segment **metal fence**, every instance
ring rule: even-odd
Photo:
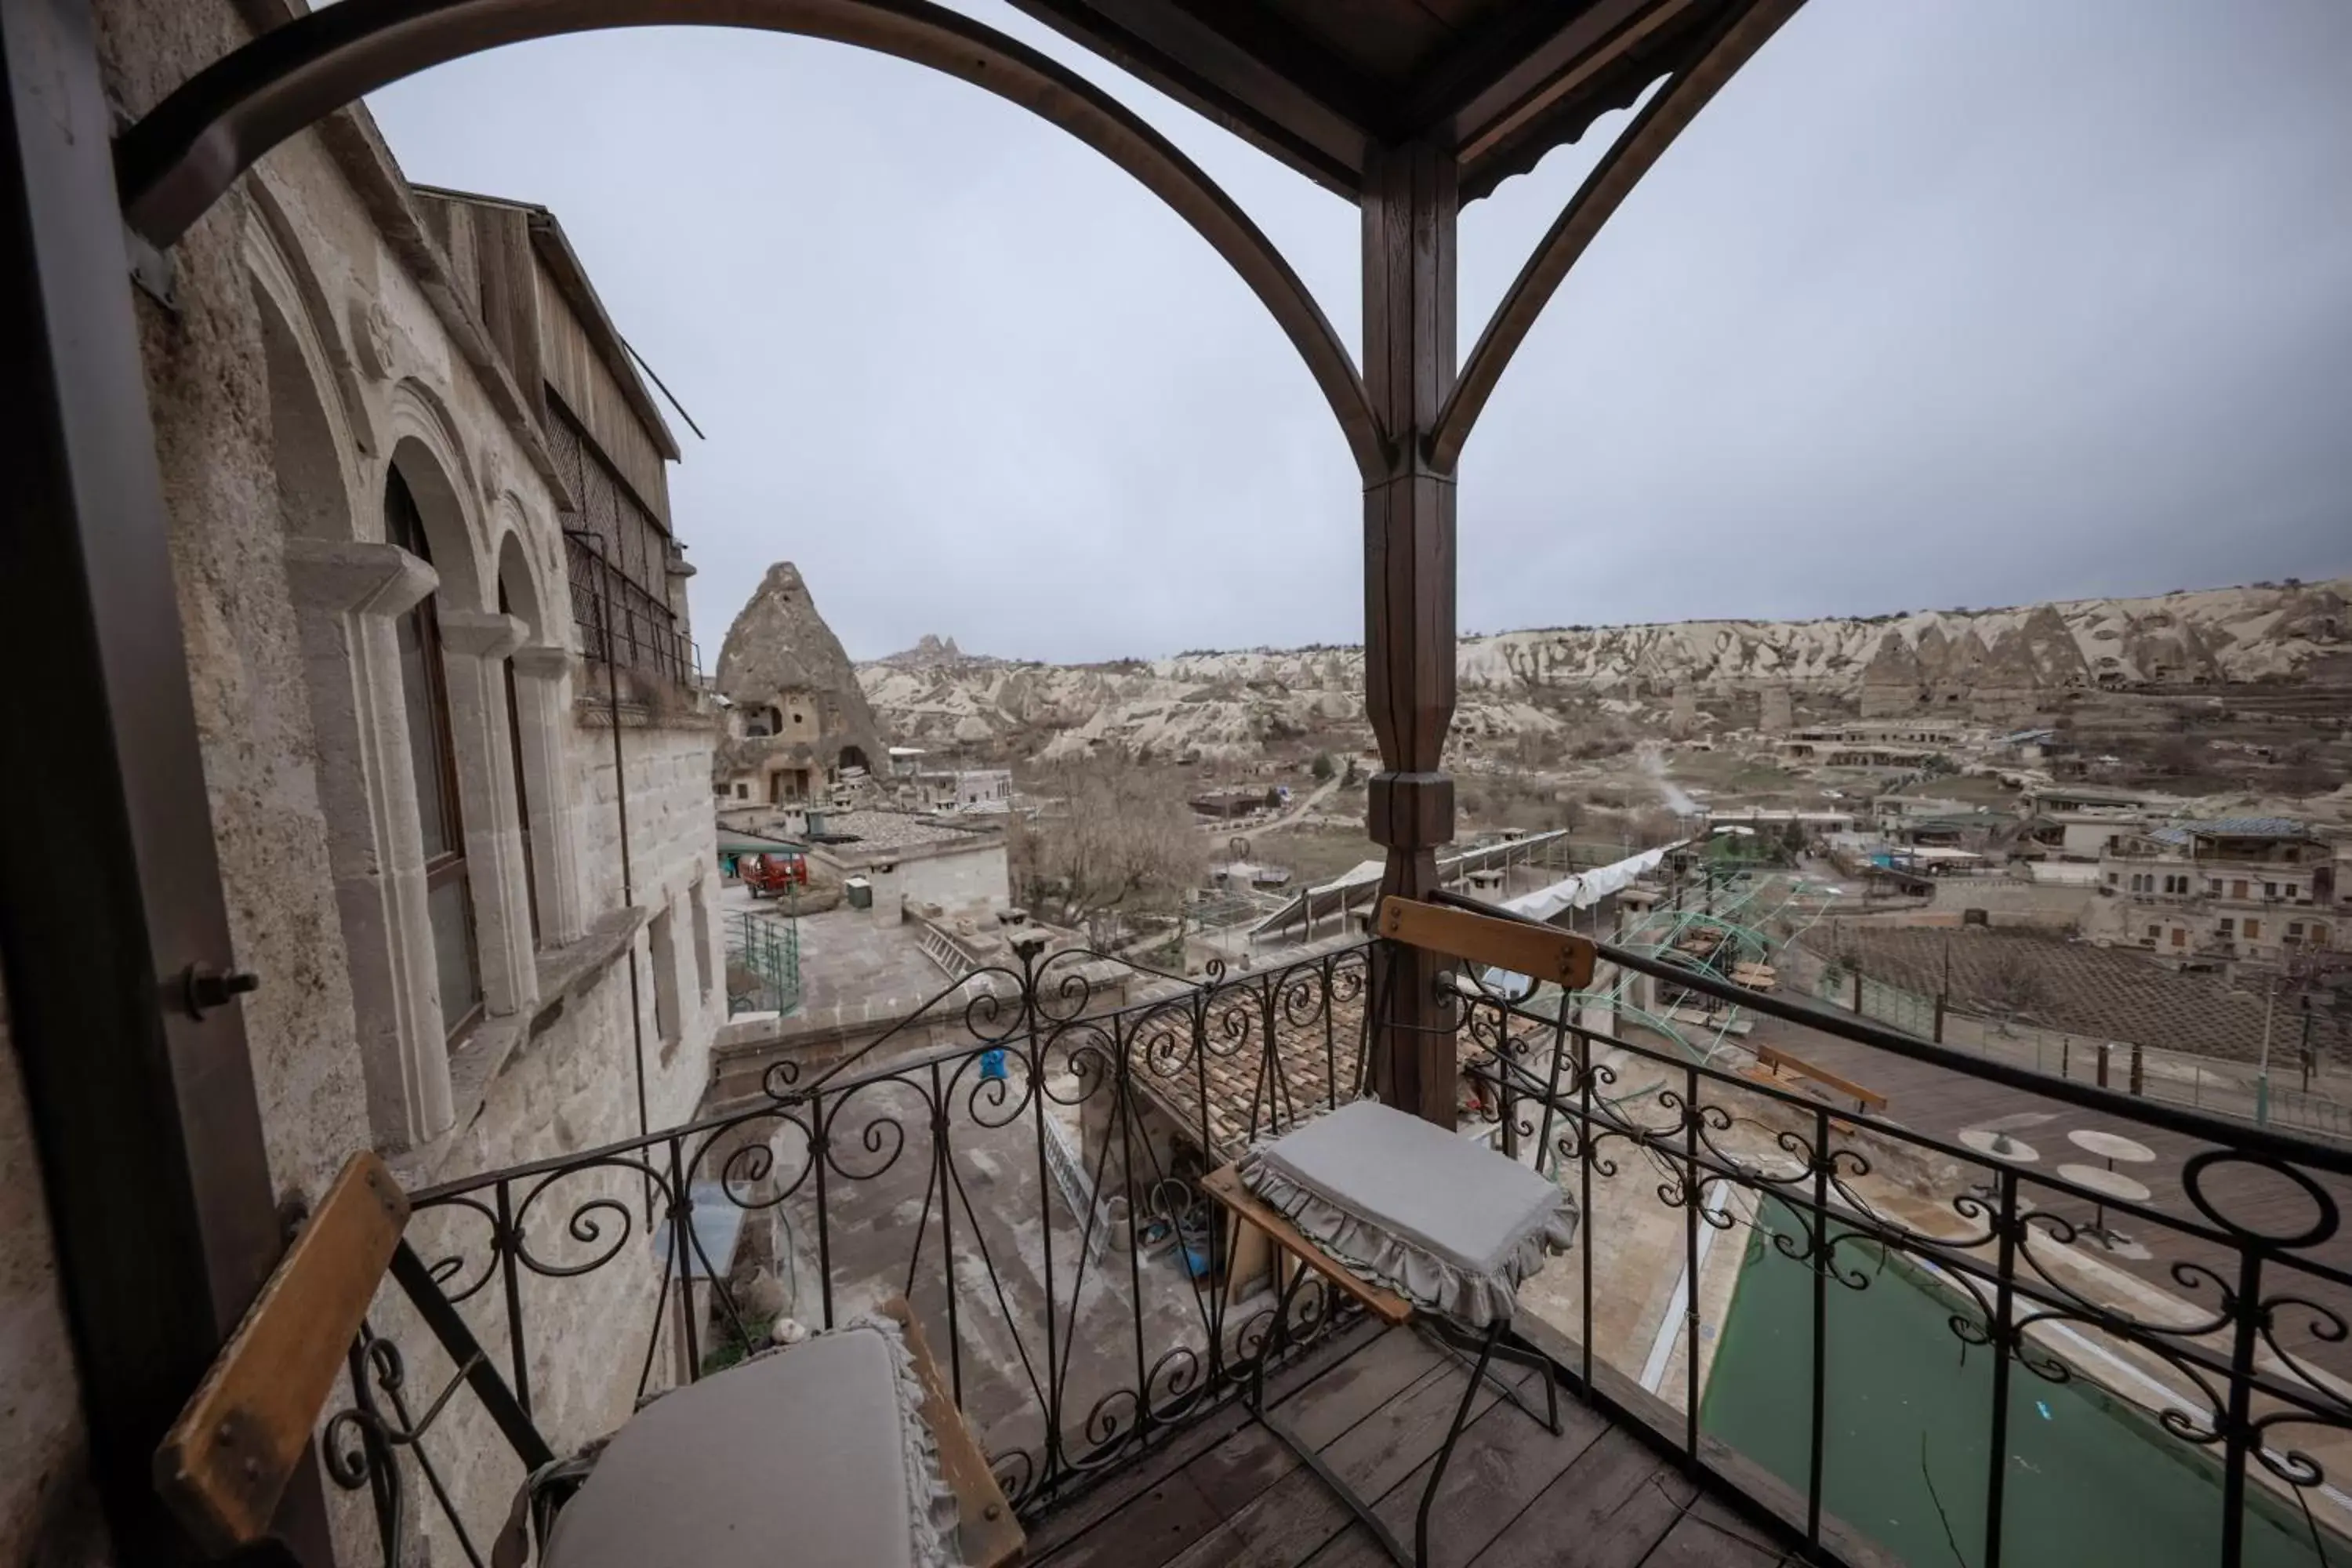
[[[798,1009],[802,999],[798,921],[789,914],[779,916],[761,911],[735,911],[729,916],[726,932],[727,991],[729,1014],[765,1011],[789,1015]]]
[[[1937,997],[1874,979],[1835,961],[1823,962],[1806,987],[1814,996],[1853,1014],[1951,1047],[2043,1074],[2339,1142],[2352,1142],[2352,1105],[2328,1089],[2342,1081],[2336,1074],[2322,1072],[2316,1087],[2293,1079],[2306,1078],[2283,1047],[2277,1074],[2260,1063],[2197,1055],[2156,1046],[2046,1028],[2015,1018],[1998,1018],[1939,1006]],[[1792,973],[1811,961],[1800,947],[1787,947]]]
[[[1362,1092],[1374,993],[1403,973],[1394,944],[1375,942],[1242,976],[1192,983],[1096,953],[1025,954],[963,978],[875,1044],[818,1074],[779,1061],[748,1109],[669,1131],[420,1192],[409,1235],[422,1263],[401,1281],[429,1320],[436,1303],[470,1334],[420,1383],[511,1391],[507,1436],[547,1427],[554,1453],[610,1430],[633,1399],[732,1363],[791,1321],[827,1328],[903,1297],[944,1360],[954,1395],[1016,1510],[1034,1517],[1219,1406],[1268,1363],[1318,1341],[1348,1308],[1311,1281],[1281,1323],[1267,1294],[1246,1294],[1194,1183],[1251,1142]],[[1953,1552],[1970,1568],[2023,1557],[2010,1494],[2046,1496],[2025,1457],[2055,1390],[2099,1390],[2145,1449],[2128,1483],[2210,1501],[2195,1561],[2345,1561],[2352,1500],[2328,1482],[2352,1429],[2352,1277],[2339,1223],[2352,1154],[1960,1052],[1869,1022],[1608,947],[1605,957],[1776,1018],[2098,1113],[2166,1146],[2179,1190],[2137,1201],[2086,1182],[2079,1168],[2029,1165],[1822,1102],[1790,1084],[1591,1030],[1450,976],[1444,981],[1465,1071],[1482,1087],[1497,1145],[1570,1190],[1587,1216],[1577,1248],[1535,1283],[1569,1306],[1549,1317],[1523,1293],[1521,1317],[1572,1389],[1800,1529],[1825,1561],[1869,1556],[1832,1468],[1876,1392],[1832,1375],[1854,1330],[1842,1300],[1926,1289],[1944,1354],[1977,1360],[1983,1384],[1952,1438],[1970,1458],[1935,1504]],[[522,1469],[486,1460],[499,1433],[402,1406],[397,1303],[382,1303],[353,1368],[361,1407],[398,1439],[340,1445],[331,1475],[375,1489],[393,1562],[399,1521],[421,1513],[468,1552],[504,1513]],[[1801,1323],[1775,1354],[1796,1391],[1771,1412],[1780,1468],[1706,1427],[1704,1382],[1730,1310],[1706,1282],[1711,1237],[1746,1227],[1740,1290],[1761,1265],[1796,1272]],[[1643,1380],[1612,1371],[1596,1343],[1626,1300],[1625,1250],[1646,1226],[1683,1273]],[[2162,1265],[2163,1291],[2086,1268],[2126,1242]],[[579,1335],[596,1335],[600,1396],[583,1392]],[[2068,1507],[2120,1484],[2113,1475],[2082,1479]],[[415,1475],[436,1509],[404,1505],[398,1478]],[[1140,999],[1107,1005],[1112,985],[1145,987]]]

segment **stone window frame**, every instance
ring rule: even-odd
[[[709,874],[698,871],[688,892],[692,925],[691,939],[693,946],[698,994],[702,1005],[708,1007],[715,999],[715,989],[721,977],[713,940],[713,910]]]
[[[652,1009],[661,1060],[667,1064],[685,1037],[685,999],[680,984],[680,963],[676,928],[678,900],[673,897],[659,900],[647,924],[646,942],[653,982]]]
[[[429,942],[438,987],[445,1045],[454,1053],[487,1016],[480,916],[467,850],[467,809],[459,782],[458,745],[451,709],[448,668],[441,629],[437,583],[394,620],[404,653],[398,679],[418,805],[420,844],[426,820],[441,822],[445,837],[438,845],[422,844]],[[383,505],[384,538],[431,569],[435,560],[420,508],[400,462],[386,464]],[[448,989],[452,959],[462,963],[469,994],[454,1017]],[[453,887],[458,891],[454,929],[435,910],[437,897]],[[414,639],[419,662],[411,669],[404,650]]]

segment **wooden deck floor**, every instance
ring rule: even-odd
[[[1797,1560],[1794,1539],[1748,1519],[1702,1489],[1632,1431],[1617,1427],[1562,1390],[1563,1435],[1557,1437],[1488,1390],[1457,1445],[1432,1517],[1432,1560],[1436,1568],[1759,1568]],[[1389,1562],[1373,1539],[1273,1435],[1228,1409],[1141,1463],[1049,1515],[1033,1531],[1027,1563],[1051,1568],[1381,1568]],[[1467,1370],[1408,1329],[1376,1334],[1365,1324],[1290,1373],[1281,1413],[1333,1468],[1352,1482],[1400,1539],[1411,1544],[1414,1513],[1433,1460],[1464,1388]]]

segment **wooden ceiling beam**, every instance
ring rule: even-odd
[[[1649,13],[1677,10],[1687,0],[1534,0],[1505,10],[1419,73],[1401,114],[1421,135],[1464,154],[1528,106],[1549,100],[1572,83],[1571,73]]]
[[[1232,5],[1176,4],[1170,0],[1011,0],[1016,7],[1240,136],[1327,188],[1354,202],[1360,193],[1367,146],[1376,138],[1364,107],[1372,98],[1369,86],[1304,37],[1264,16]]]

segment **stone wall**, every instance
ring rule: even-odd
[[[646,1039],[658,1042],[656,990],[668,988],[680,1001],[678,1026],[683,1047],[668,1051],[657,1080],[649,1079],[649,1125],[660,1129],[691,1118],[708,1078],[709,1043],[727,1016],[714,826],[709,793],[709,760],[715,728],[702,721],[633,726],[623,714],[622,763],[627,777],[629,831],[635,907],[647,921],[635,942],[642,969],[641,997]],[[572,758],[577,827],[584,881],[591,908],[612,909],[621,906],[620,827],[614,790],[613,732],[599,711],[577,730]],[[671,928],[661,973],[656,974],[652,925],[666,913]]]
[[[950,915],[968,911],[1007,908],[1011,900],[1007,849],[1001,839],[971,847],[960,847],[950,853],[917,855],[897,862],[901,893],[909,905],[935,905]]]
[[[637,900],[621,908],[610,731],[583,721],[568,690],[584,683],[564,585],[561,490],[527,405],[416,217],[405,186],[363,110],[352,110],[275,150],[174,247],[176,310],[135,297],[205,774],[236,959],[262,980],[243,1005],[273,1185],[315,1198],[354,1150],[385,1148],[411,1187],[635,1135],[641,1125],[631,965],[644,1037],[644,1119],[656,1128],[690,1117],[707,1080],[711,1037],[723,1015],[709,805],[711,728],[690,710],[624,731]],[[439,1045],[437,1007],[420,1024],[415,986],[351,932],[373,910],[394,921],[415,846],[379,843],[353,860],[350,807],[408,764],[369,749],[398,731],[349,711],[351,692],[387,695],[362,624],[383,605],[321,605],[320,593],[400,565],[382,530],[387,468],[429,449],[447,523],[417,590],[441,595],[450,674],[465,804],[490,1015],[445,1069],[455,1087],[409,1107],[420,1126],[390,1127],[386,1085],[368,1052],[403,1030]],[[78,1390],[13,1053],[0,1093],[0,1562],[100,1563],[80,1473]],[[534,1413],[560,1449],[611,1428],[630,1410],[660,1288],[642,1173],[607,1169],[514,1201],[530,1258],[551,1265],[612,1253],[610,1266],[570,1281],[519,1270]],[[96,0],[109,95],[131,115],[291,8],[296,0]],[[520,1475],[475,1401],[461,1394],[429,1442],[483,1549]],[[503,1369],[509,1363],[504,1293],[480,1213],[456,1207],[422,1215],[410,1237],[429,1259],[459,1258],[453,1294],[488,1282],[461,1306]],[[537,874],[526,883],[499,660],[521,640],[537,662],[517,660]],[[396,1290],[385,1288],[371,1319],[406,1355],[409,1398],[438,1388],[448,1369]],[[374,1561],[373,1526],[362,1497],[328,1489],[345,1561]],[[462,1561],[413,1473],[409,1499],[433,1561]],[[529,590],[512,622],[499,613],[496,589],[520,574]],[[544,942],[532,941],[524,893],[538,891]]]
[[[0,995],[0,1563],[72,1568],[106,1562],[102,1525],[83,1468],[85,1434],[41,1182],[16,1058],[8,1032],[5,994]]]

